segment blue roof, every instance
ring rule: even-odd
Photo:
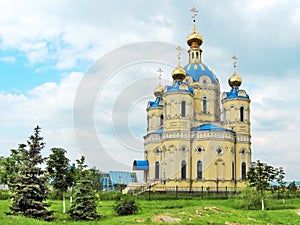
[[[222,127],[217,126],[212,124],[205,124],[201,125],[197,127],[194,127],[190,130],[194,131],[198,131],[213,130],[217,131],[230,132],[234,133],[234,131],[226,129]]]
[[[239,95],[239,91],[241,91],[237,88],[232,88],[230,92],[226,92],[226,98],[238,98],[249,99],[249,96],[246,92],[246,96]]]
[[[185,70],[187,75],[192,77],[194,81],[200,81],[198,80],[202,77],[200,76],[206,75],[210,78],[212,83],[216,83],[217,79],[216,75],[208,68],[208,66],[202,63],[197,64],[193,63],[185,66],[184,69]]]
[[[112,185],[123,184],[127,185],[128,184],[133,183],[133,181],[129,172],[117,171],[109,171],[110,178],[112,183]]]
[[[149,169],[149,165],[148,160],[134,160],[133,165],[133,170],[147,170]]]
[[[163,128],[161,128],[155,131],[151,133],[153,134],[159,134],[163,133]]]
[[[163,107],[163,105],[160,105],[160,103],[162,99],[158,97],[159,98],[155,98],[157,99],[153,102],[154,101],[149,101],[148,104],[150,108],[159,107]]]
[[[181,81],[177,81],[173,84],[175,85],[170,86],[166,86],[166,92],[188,92],[193,94],[193,88],[192,88],[188,86],[187,90],[180,88],[180,86],[182,83]]]

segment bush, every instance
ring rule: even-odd
[[[255,189],[249,187],[245,187],[240,194],[235,197],[234,198],[234,204],[236,208],[243,209],[260,209],[261,207],[261,198],[260,193],[255,190]],[[265,202],[266,204],[266,200],[264,200]]]
[[[9,191],[7,190],[1,190],[0,193],[0,200],[6,200],[10,199],[11,196]]]
[[[135,201],[136,200],[130,199],[126,199],[122,200],[116,201],[115,205],[113,207],[114,212],[118,215],[121,216],[136,214],[138,211],[138,207]]]

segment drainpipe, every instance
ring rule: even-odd
[[[236,191],[237,181],[237,176],[236,178],[237,174],[237,170],[236,157],[236,148],[237,140],[236,133],[234,133],[234,188]]]

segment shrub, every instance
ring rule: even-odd
[[[235,197],[234,198],[234,206],[240,209],[260,209],[261,207],[261,200],[260,193],[253,189],[254,188],[247,187],[245,188],[244,188],[240,194]]]
[[[138,207],[135,201],[136,200],[130,199],[126,199],[122,200],[116,201],[115,205],[113,207],[114,212],[118,215],[121,216],[136,214],[138,211]]]
[[[0,200],[6,200],[10,199],[11,195],[9,191],[7,190],[1,190],[0,193]]]

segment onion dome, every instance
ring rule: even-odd
[[[236,55],[235,55],[231,58],[233,59],[234,71],[233,75],[229,78],[228,82],[231,87],[235,89],[238,89],[240,86],[242,82],[242,80],[240,76],[236,73],[236,69],[237,61],[238,59]]]
[[[172,78],[173,76],[174,81],[182,81],[184,80],[186,76],[186,72],[185,72],[184,68],[182,68],[179,64],[172,73]]]
[[[239,88],[242,82],[242,80],[240,76],[236,73],[236,70],[234,73],[228,80],[229,85],[233,88]]]
[[[212,83],[216,83],[218,79],[217,78],[213,71],[205,64],[203,63],[197,63],[199,64],[193,63],[189,63],[191,64],[187,64],[184,68],[186,72],[187,76],[189,76],[193,78],[193,81],[200,81],[201,77],[206,76],[208,76],[210,80],[209,82]]]
[[[194,47],[195,45],[195,47],[199,46],[203,43],[203,39],[201,35],[197,32],[195,23],[194,26],[193,31],[187,38],[187,43],[190,47]]]
[[[154,90],[154,95],[158,98],[162,98],[164,92],[164,88],[159,84]]]

